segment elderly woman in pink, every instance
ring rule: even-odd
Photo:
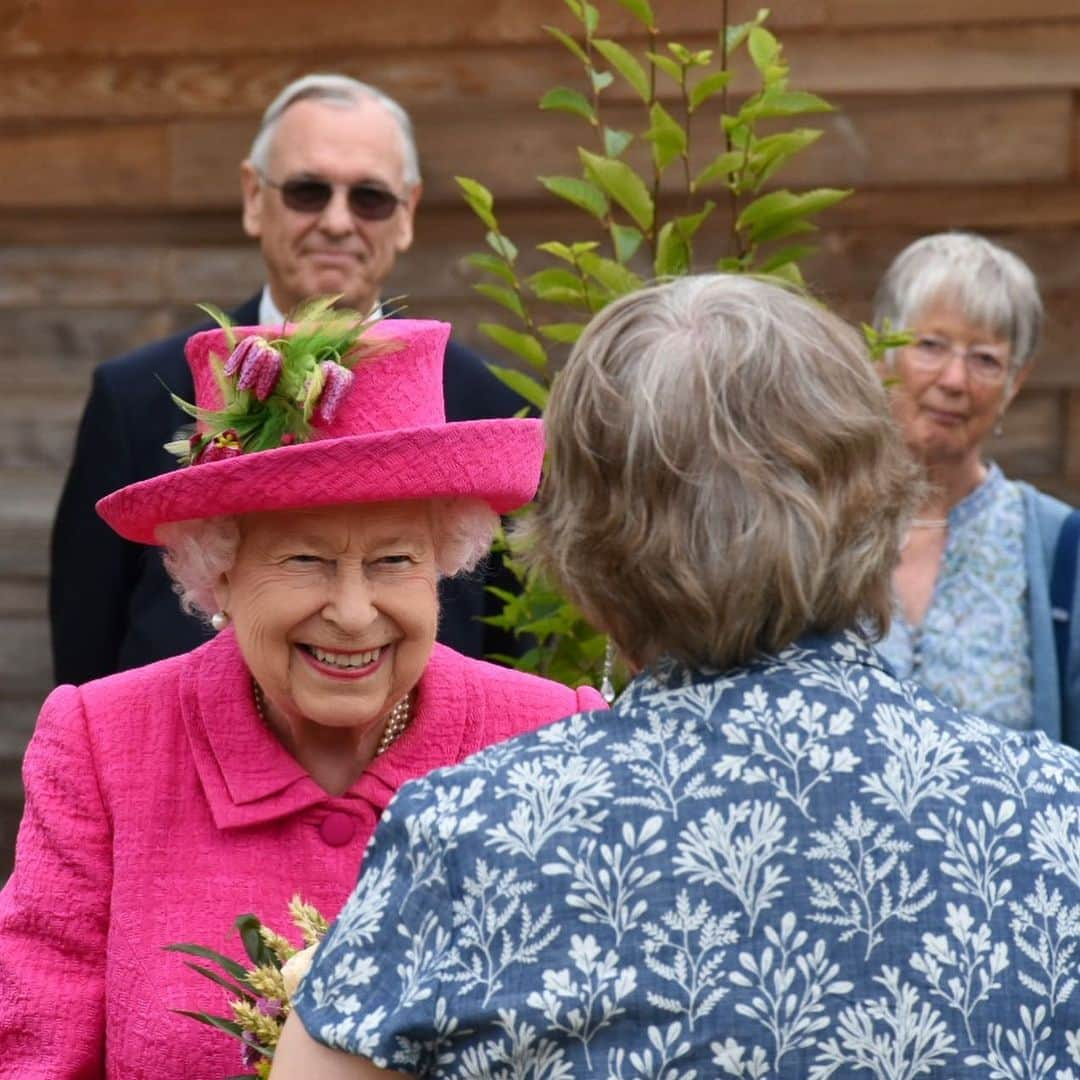
[[[123,537],[163,546],[183,603],[206,614],[220,634],[194,652],[78,687],[60,686],[46,701],[24,762],[26,804],[13,874],[0,896],[0,1077],[223,1077],[241,1071],[237,1046],[173,1011],[218,1009],[216,991],[163,946],[189,940],[240,958],[231,924],[245,910],[280,923],[294,891],[332,915],[347,897],[380,814],[403,781],[463,758],[492,742],[584,709],[604,707],[598,695],[462,657],[436,642],[438,577],[470,569],[487,550],[500,514],[528,502],[537,486],[542,458],[541,424],[528,419],[445,423],[440,370],[448,326],[396,319],[360,334],[355,322],[335,316],[303,322],[286,336],[262,330],[214,330],[194,336],[187,350],[196,385],[198,433],[174,448],[186,466],[120,490],[99,503],[99,512]]]

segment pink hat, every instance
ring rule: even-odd
[[[450,325],[432,321],[393,319],[365,330],[361,346],[375,345],[374,353],[357,360],[329,351],[330,361],[306,350],[300,358],[290,355],[288,338],[269,343],[262,337],[280,336],[280,328],[215,329],[195,334],[187,342],[186,357],[194,377],[199,436],[170,448],[193,463],[117,490],[97,503],[97,512],[119,535],[136,542],[155,544],[158,525],[195,518],[324,505],[448,497],[478,498],[502,514],[529,502],[538,487],[543,453],[542,422],[531,419],[495,419],[448,423],[445,418],[441,368]],[[247,410],[233,427],[221,431],[220,422],[227,399]],[[308,373],[302,384],[297,381],[298,370]]]

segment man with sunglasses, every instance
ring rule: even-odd
[[[266,273],[266,286],[230,314],[236,324],[276,325],[306,299],[339,294],[343,305],[368,313],[379,308],[383,287],[399,256],[412,245],[414,217],[422,187],[411,121],[400,105],[371,86],[340,75],[309,75],[290,84],[270,103],[241,172],[244,232],[259,242]],[[98,366],[52,533],[50,607],[56,681],[78,683],[189,650],[205,640],[208,632],[198,620],[181,612],[157,551],[124,542],[97,518],[93,504],[106,493],[174,467],[162,447],[188,419],[176,409],[162,385],[190,401],[194,391],[183,353],[190,330]],[[451,341],[445,359],[445,401],[448,420],[464,420],[513,415],[524,403],[491,375],[477,355]],[[469,655],[511,650],[514,644],[484,628],[477,618],[490,612],[481,579],[442,582],[440,640]]]

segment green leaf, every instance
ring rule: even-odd
[[[518,250],[509,238],[496,231],[489,231],[485,237],[487,243],[506,263],[513,265],[517,260]]]
[[[753,28],[762,24],[768,18],[769,9],[763,8],[758,10],[754,20],[727,27],[726,33],[725,50],[729,56],[744,42]]]
[[[522,398],[541,412],[547,407],[549,392],[543,385],[529,375],[517,370],[493,364],[487,364],[489,370],[507,386]]]
[[[767,276],[777,279],[785,283],[801,288],[805,288],[805,281],[797,263],[789,261],[780,265],[769,271]]]
[[[690,246],[677,228],[674,221],[669,221],[661,228],[657,243],[657,251],[654,263],[654,273],[659,278],[677,276],[689,272],[691,265],[691,255]]]
[[[186,1016],[199,1022],[210,1026],[227,1033],[238,1039],[243,1039],[243,1030],[239,1024],[234,1021],[200,1012],[179,1009],[169,1010],[179,1015]]]
[[[755,67],[763,74],[778,63],[780,56],[780,46],[774,35],[762,26],[758,25],[749,30],[748,41],[748,50]]]
[[[239,998],[250,1001],[254,1001],[256,996],[249,986],[242,985],[221,975],[206,967],[189,961],[185,961],[185,966],[227,990]]]
[[[484,253],[472,253],[466,256],[466,261],[469,265],[499,277],[511,285],[515,282],[515,276],[513,271],[501,257]]]
[[[590,252],[579,256],[579,264],[584,272],[594,279],[616,296],[623,295],[641,288],[644,283],[641,277],[618,262]]]
[[[690,93],[689,103],[691,113],[726,88],[730,82],[732,75],[731,71],[720,71],[702,78],[693,88]]]
[[[476,181],[466,177],[456,176],[455,180],[467,203],[488,229],[497,229],[497,223],[493,213],[493,197],[490,191],[483,185]]]
[[[689,66],[693,63],[693,56],[689,49],[678,43],[670,42],[667,47],[682,68]]]
[[[655,28],[654,15],[648,0],[617,0],[617,2],[647,28],[651,30]]]
[[[574,264],[578,255],[585,251],[593,250],[599,247],[599,243],[595,241],[579,242],[569,246],[556,241],[552,241],[537,245],[537,250],[544,252],[569,263]]]
[[[261,921],[254,914],[243,914],[236,919],[234,924],[239,934],[247,954],[253,964],[280,967],[280,963],[275,955],[264,942],[260,933]]]
[[[247,969],[232,959],[205,947],[189,943],[179,943],[162,947],[167,951],[178,952],[183,954],[196,956],[202,959],[208,960],[218,965],[222,970],[241,981],[247,976]]]
[[[642,232],[635,227],[615,223],[610,228],[616,258],[619,263],[627,263],[637,252],[644,239]]]
[[[590,38],[596,31],[599,21],[599,11],[595,6],[583,0],[582,6],[584,13],[584,22],[586,27],[587,33]]]
[[[212,319],[224,331],[229,351],[235,349],[237,342],[232,320],[224,311],[211,303],[203,302],[195,305]]]
[[[608,159],[579,148],[579,154],[589,177],[614,201],[622,207],[642,230],[648,232],[652,227],[654,215],[653,201],[640,176],[627,164],[619,160]]]
[[[736,223],[737,228],[753,230],[761,226],[781,220],[807,216],[821,211],[839,202],[851,194],[851,190],[820,188],[796,195],[785,189],[767,194],[756,199],[743,210]]]
[[[583,21],[583,12],[581,0],[564,0],[564,3],[571,12],[579,21]]]
[[[657,254],[654,264],[654,271],[657,276],[673,276],[691,272],[693,261],[692,240],[702,225],[715,210],[716,204],[709,200],[700,212],[677,218],[665,224],[658,237]]]
[[[525,309],[519,296],[511,289],[498,285],[482,283],[473,285],[474,290],[502,306],[516,315],[524,321],[527,317]]]
[[[645,137],[653,145],[653,159],[658,171],[662,173],[672,162],[680,157],[686,152],[687,144],[686,132],[659,102],[654,102],[650,109],[650,127]]]
[[[813,222],[800,217],[781,219],[766,225],[759,226],[751,234],[752,243],[759,244],[778,240],[791,236],[799,235],[816,231],[817,227]]]
[[[798,129],[762,138],[755,142],[750,158],[750,163],[754,173],[755,186],[759,188],[781,167],[792,157],[817,141],[824,132],[817,129]]]
[[[563,46],[585,64],[589,66],[589,60],[584,50],[576,40],[559,28],[549,25],[544,25],[542,28],[550,35],[560,42]]]
[[[668,57],[648,51],[647,56],[654,66],[666,74],[678,85],[682,86],[683,73],[682,69],[677,62]]]
[[[836,108],[818,95],[801,91],[767,90],[755,105],[755,113],[760,118],[790,116],[811,113],[833,112]]]
[[[693,181],[692,188],[696,190],[721,176],[725,178],[725,184],[730,176],[738,171],[742,164],[744,156],[741,151],[727,151],[719,155],[701,171]]]
[[[792,245],[784,248],[773,253],[757,267],[761,273],[772,273],[787,263],[796,262],[814,253],[815,248],[808,245]]]
[[[499,324],[489,323],[479,323],[479,329],[493,340],[540,371],[545,371],[548,363],[546,351],[538,339],[532,335],[512,330]]]
[[[604,145],[606,155],[613,158],[618,158],[632,141],[634,136],[629,132],[610,128],[604,128]]]
[[[585,287],[577,273],[558,267],[553,267],[536,272],[527,279],[527,284],[540,301],[588,308],[589,299],[585,292]]]
[[[648,75],[638,60],[622,45],[610,39],[597,39],[592,43],[596,49],[612,67],[616,69],[643,101],[648,102],[650,95],[650,83]]]
[[[539,103],[539,108],[544,110],[565,111],[579,116],[592,123],[596,122],[595,110],[591,104],[579,91],[565,87],[556,87],[544,94]]]
[[[605,220],[609,212],[609,203],[603,192],[594,184],[580,178],[555,176],[557,177],[538,177],[539,181],[548,191],[582,209],[599,220]]]
[[[585,323],[552,323],[539,326],[538,329],[542,336],[550,340],[563,344],[574,344],[582,333]]]

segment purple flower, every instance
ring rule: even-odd
[[[324,361],[319,365],[325,381],[313,417],[315,423],[321,426],[330,424],[353,379],[353,372],[333,361]]]
[[[243,1044],[242,1056],[243,1064],[247,1067],[253,1067],[261,1061],[264,1055],[254,1048],[258,1045],[255,1035],[249,1031],[244,1031],[241,1037]]]
[[[281,1017],[283,1013],[283,1009],[280,1002],[262,997],[256,1000],[256,1009],[263,1015],[273,1019]]]
[[[238,360],[239,371],[238,388],[242,390],[252,389],[259,400],[265,400],[273,390],[281,375],[283,360],[281,353],[272,347],[262,338],[257,336],[246,339],[237,346],[226,365],[226,373],[230,373],[229,368],[244,347],[248,346]]]
[[[241,368],[249,353],[267,345],[266,340],[258,336],[249,336],[240,341],[233,350],[224,365],[224,373],[230,376],[235,375]]]

